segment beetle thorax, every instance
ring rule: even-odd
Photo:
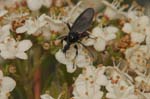
[[[73,42],[77,42],[79,38],[78,33],[69,33],[69,41],[73,43]]]

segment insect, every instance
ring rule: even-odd
[[[75,21],[73,25],[72,26],[71,28],[70,26],[67,22],[67,25],[70,31],[69,31],[68,35],[63,37],[63,40],[67,41],[66,42],[66,44],[63,49],[62,48],[63,53],[67,53],[66,52],[70,47],[71,45],[75,43],[80,43],[82,46],[86,47],[85,45],[81,43],[81,39],[85,38],[83,37],[87,37],[90,35],[88,34],[90,33],[86,32],[90,25],[91,25],[94,15],[94,13],[95,13],[93,8],[88,8],[84,10]],[[78,46],[75,44],[74,47],[76,50],[76,57],[78,54]]]

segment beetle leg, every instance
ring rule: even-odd
[[[78,46],[76,45],[74,45],[74,47],[76,50],[76,54],[75,59],[77,57],[78,53]]]
[[[78,46],[76,45],[74,45],[74,47],[76,50],[76,54],[74,58],[73,67],[74,68],[76,57],[77,59],[78,53]]]
[[[69,29],[70,31],[71,29],[71,28],[70,24],[65,22],[65,23]]]

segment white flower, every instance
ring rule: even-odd
[[[105,10],[104,15],[105,16],[109,19],[111,20],[121,18],[119,17],[124,17],[125,14],[123,10],[128,7],[123,5],[122,7],[121,4],[121,0],[114,0],[112,1],[114,2],[110,3],[105,0],[103,0],[102,3],[103,3],[107,6]]]
[[[129,23],[125,23],[122,29],[125,33],[129,33],[131,36],[131,41],[134,42],[140,43],[144,41],[145,39],[146,34],[149,34],[150,33],[149,30],[150,22],[149,24],[150,21],[148,16],[142,16],[131,20]]]
[[[64,10],[64,12],[62,13],[58,13],[60,14],[58,16],[56,13],[50,12],[50,16],[46,16],[45,18],[49,23],[51,32],[52,31],[62,33],[62,34],[65,33],[69,32],[69,30],[66,24],[67,23],[69,23],[71,25],[81,13],[81,12],[84,10],[79,7],[81,4],[81,2],[80,2],[75,5],[70,7],[66,7]],[[67,14],[65,15],[62,14],[65,13]]]
[[[49,17],[50,16],[46,16],[46,18],[49,22],[50,27],[51,31],[58,32],[62,34],[68,33],[69,31],[69,30],[66,24],[64,23],[69,23],[71,25],[81,13],[81,12],[84,10],[79,7],[81,4],[81,2],[78,2],[75,6],[67,7],[64,9],[64,13],[65,11],[66,15],[61,15],[61,13],[58,15],[55,14],[57,13],[52,13],[51,11],[51,16]]]
[[[34,11],[38,10],[43,6],[47,7],[47,8],[51,6],[52,4],[52,0],[37,0],[39,1],[35,0],[27,0],[27,4],[30,10]]]
[[[89,82],[93,82],[94,80],[95,85],[104,86],[106,86],[108,81],[106,75],[104,75],[105,71],[106,68],[104,66],[96,68],[93,66],[88,66],[84,68],[83,71],[82,75],[86,78],[87,78]]]
[[[11,78],[6,76],[5,78],[3,75],[3,73],[0,69],[0,98],[3,99],[8,99],[8,96],[7,96],[9,92],[10,92],[15,88],[16,84],[16,82]]]
[[[124,81],[129,84],[132,85],[133,80],[131,76],[130,76],[126,73],[122,71],[116,66],[107,66],[106,71],[105,69],[107,77],[109,80],[110,81],[112,82],[110,83],[114,83],[114,84],[119,82],[120,81]]]
[[[66,9],[69,10],[66,12],[68,12],[66,17],[64,19],[65,22],[73,23],[76,19],[83,11],[85,9],[83,9],[79,6],[83,3],[81,1],[79,2],[74,6],[71,8]]]
[[[134,20],[138,18],[140,16],[144,15],[143,7],[142,9],[141,6],[136,3],[137,2],[132,2],[131,6],[129,7],[128,11],[125,12],[125,18],[129,19],[130,20]]]
[[[0,9],[0,17],[3,17],[6,13],[7,15],[8,11],[3,9]]]
[[[105,71],[106,73],[106,75],[109,80],[108,82],[109,82],[106,86],[106,88],[108,92],[106,93],[106,97],[109,99],[138,99],[134,92],[135,90],[135,89],[132,83],[133,80],[132,79],[129,75],[118,69],[120,68],[116,67],[108,66]]]
[[[75,71],[76,69],[76,67],[78,67],[82,68],[89,65],[90,63],[91,65],[91,60],[89,54],[88,56],[88,52],[87,54],[83,49],[83,47],[82,49],[80,45],[80,47],[78,46],[79,47],[78,50],[78,54],[76,57],[76,49],[72,46],[74,45],[70,46],[70,49],[66,51],[68,52],[64,53],[61,51],[63,50],[59,50],[55,55],[56,59],[61,63],[66,65],[67,71],[71,73]]]
[[[148,46],[143,45],[139,46],[141,45],[136,45],[136,46],[126,49],[125,54],[125,56],[126,58],[129,63],[129,67],[135,71],[138,71],[143,73],[144,72],[147,70],[147,60],[150,59],[150,51]]]
[[[41,98],[42,99],[54,99],[54,98],[47,94],[44,94],[40,96]]]
[[[149,93],[150,89],[150,77],[149,79],[150,75],[140,75],[136,77],[135,78],[135,84],[140,91],[146,94],[147,93]]]
[[[46,16],[45,18],[49,23],[50,30],[55,32],[64,33],[68,32],[68,27],[67,26],[62,19],[59,19],[62,17],[56,17],[55,14],[53,14],[49,17],[50,16]]]
[[[47,15],[43,14],[36,20],[32,20],[31,18],[27,20],[26,20],[24,25],[16,29],[17,34],[18,33],[22,33],[27,32],[29,34],[36,34],[34,33],[39,32],[39,30],[43,28],[45,25],[46,27],[47,22],[48,23],[45,18],[46,16]]]
[[[105,68],[106,67],[100,67],[96,69],[94,66],[87,66],[87,68],[86,66],[84,70],[83,68],[83,73],[79,75],[74,84],[73,97],[73,99],[101,99],[103,95],[103,93],[104,92],[100,91],[101,86],[105,86],[107,83],[107,79],[105,75],[104,76]]]
[[[5,59],[15,59],[13,58],[27,59],[28,57],[26,53],[24,52],[27,51],[30,47],[31,49],[32,44],[30,40],[23,40],[19,42],[17,42],[12,38],[8,38],[10,37],[6,38],[6,40],[2,43],[0,43],[0,51],[1,49],[0,55]]]
[[[10,33],[11,25],[9,24],[5,25],[4,26],[0,28],[0,42],[2,42],[6,37],[10,36]]]
[[[88,46],[93,45],[94,47],[97,51],[101,51],[105,50],[106,44],[107,46],[108,41],[112,40],[116,38],[116,34],[115,34],[118,30],[116,27],[110,26],[103,28],[101,28],[97,26],[98,27],[96,27],[92,30],[92,34],[90,36],[91,38],[83,40],[83,43]]]
[[[13,22],[15,20],[21,19],[27,17],[29,14],[29,12],[22,12],[18,13],[9,13],[9,15],[5,16],[4,19],[6,21],[4,21],[7,25],[9,22],[9,24]]]
[[[106,88],[108,92],[106,95],[107,98],[110,99],[137,99],[139,98],[135,95],[134,90],[135,92],[134,86],[130,86],[125,83],[124,81],[119,81],[121,82],[116,83],[118,84],[114,83],[116,84],[109,82],[109,83],[106,87]]]

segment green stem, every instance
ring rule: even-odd
[[[24,64],[24,61],[20,60],[16,60],[16,62],[20,76],[20,80],[21,78],[20,82],[24,85],[23,86],[27,99],[34,99],[32,88],[33,88],[32,83],[32,82],[26,74],[28,71],[25,71],[25,69],[27,65],[28,64]]]
[[[26,93],[27,99],[34,99],[34,97],[32,89],[32,84],[26,84],[24,87]]]

